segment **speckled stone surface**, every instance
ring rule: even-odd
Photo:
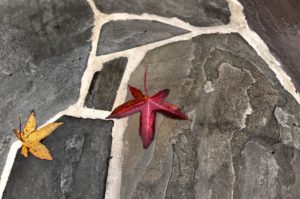
[[[111,110],[113,106],[122,77],[127,64],[128,59],[125,57],[121,57],[110,61],[103,64],[103,67],[101,71],[95,73],[87,96],[85,104],[88,108],[92,108],[104,110]]]
[[[286,72],[290,75],[297,88],[298,92],[300,91],[300,64],[299,66],[300,58],[300,22],[300,4],[299,0],[272,1],[266,0],[239,0],[244,7],[244,11],[248,22],[251,29],[258,33],[266,43],[274,55],[278,58]]]
[[[167,100],[181,107],[188,115],[191,121],[184,121],[167,118],[158,114],[155,140],[147,150],[143,150],[139,134],[139,115],[135,114],[129,118],[127,128],[124,135],[124,159],[121,191],[123,199],[130,198],[151,198],[155,199],[166,198],[220,198],[224,199],[269,198],[298,198],[300,183],[300,177],[297,173],[300,168],[298,134],[300,118],[300,108],[296,101],[283,89],[268,66],[238,34],[229,34],[223,35],[214,34],[195,37],[190,40],[172,43],[150,51],[132,74],[128,84],[142,88],[143,82],[144,65],[148,66],[148,77],[149,95],[159,90],[167,88],[171,89]]]
[[[184,34],[189,32],[189,31],[176,27],[170,25],[155,21],[143,20],[123,20],[121,21],[111,21],[103,25],[100,34],[97,51],[97,55],[107,54],[124,50],[139,46],[150,43],[162,40],[179,35]]]
[[[120,1],[116,0],[95,0],[96,5],[99,10],[104,13],[125,13],[139,14],[146,13],[153,14],[165,17],[175,17],[180,19],[195,26],[212,26],[225,24],[229,23],[230,12],[228,6],[227,2],[224,0],[209,0],[211,1],[203,0],[142,0],[124,0]]]
[[[14,199],[18,198],[35,199],[45,199],[64,198],[68,199],[83,198],[96,199],[103,198],[105,191],[107,171],[110,157],[111,143],[111,130],[113,125],[112,121],[81,119],[65,116],[57,121],[63,121],[65,124],[57,129],[53,134],[46,138],[43,142],[50,151],[53,157],[53,161],[40,160],[30,154],[28,158],[24,158],[19,151],[16,157],[6,189],[3,196],[4,199]]]
[[[81,78],[86,67],[87,61],[91,47],[89,39],[91,36],[91,30],[93,26],[93,14],[88,2],[84,0],[74,1],[69,0],[65,1],[56,0],[52,1],[40,0],[30,2],[23,0],[5,0],[0,2],[0,86],[0,121],[1,125],[0,132],[0,171],[2,171],[12,138],[16,139],[12,132],[13,129],[18,127],[17,115],[21,116],[23,123],[29,114],[31,109],[35,110],[39,116],[38,120],[42,123],[55,115],[58,112],[63,110],[78,100]]]

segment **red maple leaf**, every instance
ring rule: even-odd
[[[159,112],[168,116],[179,119],[183,120],[187,120],[189,118],[185,114],[181,112],[179,108],[174,105],[164,101],[169,93],[169,89],[162,90],[151,96],[148,96],[146,84],[147,74],[147,69],[146,67],[144,78],[144,88],[146,95],[143,94],[142,91],[136,88],[129,85],[129,89],[134,99],[131,100],[115,108],[113,111],[106,119],[113,118],[120,118],[128,116],[135,113],[140,112],[140,135],[142,139],[143,146],[146,150],[153,140],[155,131],[155,125],[156,113]]]

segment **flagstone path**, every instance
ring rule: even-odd
[[[264,0],[259,7],[249,0],[217,0],[152,0],[103,0],[53,1],[39,0],[29,3],[23,0],[1,0],[0,5],[0,150],[0,169],[2,173],[0,183],[0,198],[48,199],[57,198],[101,198],[112,199],[151,198],[155,199],[172,198],[201,199],[212,198],[233,199],[262,198],[277,198],[296,199],[300,194],[300,105],[298,64],[299,40],[299,14],[293,12],[299,5],[291,0],[284,4],[269,6]],[[105,119],[115,107],[130,99],[127,84],[143,89],[143,76],[146,65],[148,69],[148,90],[150,95],[159,90],[169,88],[171,93],[166,100],[178,106],[190,117],[188,121],[176,120],[157,114],[155,139],[148,149],[143,149],[139,134],[139,114],[122,119],[111,121]],[[18,127],[18,115],[22,118],[23,127],[31,109],[35,110],[39,126],[56,121],[64,121],[63,125],[43,141],[52,153],[54,161],[39,160],[30,154],[27,159],[20,154],[20,143],[11,130]]]

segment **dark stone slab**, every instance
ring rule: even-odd
[[[99,55],[107,54],[124,50],[139,46],[157,41],[163,40],[168,38],[186,33],[190,32],[189,31],[176,27],[170,25],[155,21],[141,20],[123,20],[121,21],[111,21],[103,25],[100,35],[96,54]]]
[[[112,137],[111,133],[113,122],[101,120],[81,119],[65,116],[58,120],[66,123],[43,141],[50,151],[54,159],[52,161],[40,160],[30,154],[28,158],[24,158],[18,151],[3,197],[8,199],[22,198],[31,199],[76,198],[81,198],[98,199],[104,197],[107,172],[110,155]]]
[[[275,56],[279,59],[284,69],[289,75],[296,86],[298,92],[300,89],[300,64],[299,66],[300,58],[299,56],[300,52],[300,27],[299,23],[300,19],[300,5],[299,0],[274,1],[262,0],[240,0],[244,8],[245,15],[251,29],[258,33],[266,43]]]
[[[143,149],[139,134],[139,114],[130,116],[123,140],[125,147],[123,151],[124,159],[122,170],[121,198],[146,198],[150,199],[173,198],[220,198],[224,199],[271,198],[298,198],[300,183],[300,177],[297,173],[300,168],[299,150],[300,146],[300,106],[290,94],[284,90],[269,67],[241,36],[237,34],[213,34],[195,37],[189,40],[172,43],[149,51],[131,76],[129,84],[139,88],[143,88],[143,80],[144,66],[148,65],[148,93],[152,94],[162,89],[170,88],[170,94],[166,100],[179,106],[187,113],[191,121],[184,121],[171,119],[158,114],[156,120],[156,133],[154,141],[147,150]],[[132,98],[128,92],[127,100]]]
[[[128,13],[137,14],[148,13],[157,15],[165,17],[176,17],[191,24],[195,26],[212,26],[225,24],[229,23],[230,12],[228,6],[227,2],[224,0],[209,0],[211,1],[203,0],[142,0],[124,0],[120,1],[116,0],[95,0],[96,5],[98,9],[102,12],[107,13]]]
[[[128,59],[125,57],[121,57],[110,61],[103,64],[103,67],[101,71],[95,73],[86,99],[85,105],[90,108],[105,110],[111,110],[113,106],[120,83],[122,79],[123,75]]]
[[[93,14],[88,2],[84,0],[74,1],[69,0],[65,1],[55,0],[52,1],[40,0],[29,2],[25,0],[5,0],[0,2],[0,85],[0,120],[1,126],[0,133],[4,140],[10,140],[13,135],[11,130],[18,126],[17,115],[20,115],[24,123],[29,114],[31,109],[35,110],[39,116],[38,119],[40,123],[44,122],[58,112],[63,110],[77,101],[79,94],[82,75],[86,67],[91,45],[88,41],[91,36],[91,29],[93,25]],[[0,145],[0,173],[1,173],[9,147]]]

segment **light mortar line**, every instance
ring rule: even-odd
[[[82,77],[81,81],[81,85],[79,98],[77,102],[78,107],[83,107],[85,99],[88,93],[89,88],[93,78],[94,73],[101,70],[103,65],[103,61],[97,62],[95,61],[96,55],[97,43],[99,38],[99,34],[101,30],[102,25],[105,23],[105,15],[100,14],[96,15],[94,10],[96,9],[94,4],[90,2],[92,2],[92,0],[88,0],[89,3],[93,11],[94,15],[94,26],[92,30],[91,43],[92,41],[92,47],[88,60],[87,67]]]
[[[108,14],[108,19],[111,20],[145,20],[149,21],[153,20],[158,21],[162,23],[168,24],[173,26],[182,28],[188,30],[192,31],[196,28],[202,28],[200,27],[196,27],[189,24],[175,17],[171,18],[164,17],[157,15],[152,14],[144,13],[140,15],[131,14],[125,13],[113,13],[109,15]]]
[[[6,163],[3,169],[2,176],[1,174],[0,189],[0,198],[2,198],[3,194],[4,191],[10,174],[15,158],[16,154],[18,150],[21,146],[23,144],[19,141],[16,141],[11,145],[9,153],[8,152]]]
[[[101,110],[93,109],[85,107],[82,108],[81,107],[79,111],[78,109],[76,113],[76,110],[72,110],[69,112],[64,113],[64,115],[66,115],[79,118],[88,119],[98,119],[105,120],[105,119],[110,113],[110,111]]]
[[[230,23],[228,23],[236,29],[235,31],[237,32],[241,29],[248,27],[247,22],[245,18],[245,16],[243,12],[243,8],[239,2],[237,1],[239,0],[227,0],[229,9],[231,14],[230,19]]]
[[[127,118],[123,118],[125,119],[115,120],[114,126],[112,132],[112,136],[113,138],[112,143],[111,154],[112,158],[110,161],[108,172],[105,197],[107,199],[115,199],[120,198],[121,182],[122,172],[123,150],[123,135],[127,126]],[[128,82],[132,73],[140,63],[144,57],[147,51],[141,51],[140,49],[136,49],[132,52],[134,56],[131,56],[128,60],[128,62],[121,81],[114,104],[114,108],[122,103],[124,103],[127,93],[128,86]]]
[[[65,110],[58,113],[53,117],[51,118],[41,126],[38,128],[40,128],[50,123],[52,123],[56,121],[63,116],[69,116],[77,118],[90,119],[98,119],[105,120],[105,119],[110,113],[110,111],[93,109],[85,107],[78,107],[78,105],[76,104],[70,106],[66,109]]]

